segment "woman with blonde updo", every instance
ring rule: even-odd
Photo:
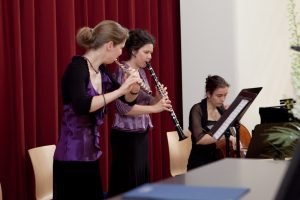
[[[103,120],[107,104],[131,91],[132,85],[142,80],[134,74],[128,77],[122,85],[117,85],[112,81],[104,68],[104,64],[110,64],[121,55],[125,42],[128,37],[128,30],[116,22],[107,20],[101,22],[93,28],[84,27],[79,30],[76,37],[78,45],[85,48],[86,52],[80,56],[74,56],[64,73],[61,84],[62,93],[63,109],[61,120],[61,126],[59,140],[56,146],[53,168],[53,187],[54,191],[53,198],[57,200],[80,199],[98,200],[103,198],[101,179],[99,169],[99,158],[101,154],[99,139],[100,139],[99,127],[103,124]]]

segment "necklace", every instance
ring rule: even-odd
[[[94,70],[97,75],[99,72],[99,70],[96,70],[89,59],[86,57],[84,57],[84,58],[90,65],[93,70],[93,72]]]

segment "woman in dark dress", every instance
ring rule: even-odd
[[[129,105],[119,100],[116,101],[116,108],[115,119],[112,127],[111,134],[112,162],[111,167],[109,187],[109,196],[113,196],[127,191],[150,181],[149,177],[148,154],[148,130],[153,127],[151,119],[149,114],[154,113],[158,113],[164,111],[170,111],[171,106],[169,98],[162,98],[158,92],[155,97],[142,90],[139,85],[135,85],[129,94],[125,95],[125,99],[135,104]],[[154,37],[146,31],[138,29],[129,31],[129,37],[125,45],[125,49],[129,55],[129,59],[123,62],[124,67],[131,70],[137,70],[140,77],[147,86],[149,86],[145,71],[146,63],[151,61],[154,45]],[[115,75],[120,84],[127,78],[122,69],[117,68]]]
[[[217,148],[216,144],[217,140],[210,135],[210,130],[213,125],[218,121],[225,109],[223,104],[226,98],[229,88],[229,84],[220,76],[215,75],[213,76],[208,76],[206,79],[206,98],[202,99],[202,101],[192,106],[189,116],[189,129],[192,134],[192,149],[189,157],[188,164],[188,170],[207,164],[220,159],[221,150]],[[230,136],[230,140],[234,148],[235,146],[235,137]]]

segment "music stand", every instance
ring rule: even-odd
[[[256,97],[259,93],[261,91],[262,87],[258,87],[256,88],[249,88],[241,90],[233,102],[229,107],[223,114],[221,117],[212,128],[210,131],[215,139],[219,140],[224,133],[229,133],[229,129],[233,126],[236,127],[242,117]],[[234,131],[236,131],[236,156],[240,158],[240,136],[238,128]],[[225,134],[226,140],[226,156],[230,155],[229,154],[229,138],[230,134]]]

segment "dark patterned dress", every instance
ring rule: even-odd
[[[204,135],[208,133],[210,129],[217,121],[209,121],[207,111],[207,100],[205,97],[201,102],[196,104],[191,108],[189,116],[189,129],[192,134],[192,149],[189,157],[188,164],[188,170],[207,164],[220,159],[220,155],[222,152],[217,148],[215,143],[204,145],[196,144]],[[222,114],[224,110],[224,106],[218,109],[219,113]]]

